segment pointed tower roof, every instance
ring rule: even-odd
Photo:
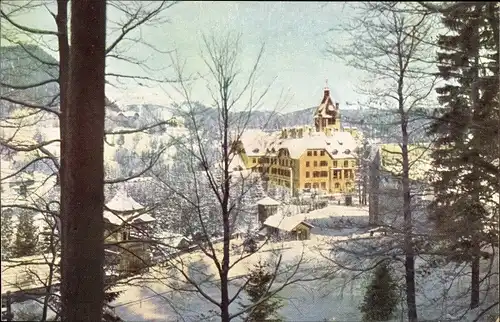
[[[324,89],[324,94],[320,104],[317,109],[314,116],[315,118],[320,117],[333,118],[336,116],[337,112],[337,106],[333,101],[330,95],[330,90],[328,86],[328,80],[326,80],[326,85]]]
[[[128,193],[124,187],[120,187],[115,196],[105,205],[110,209],[116,211],[124,212],[141,210],[146,208],[140,204],[127,194]]]
[[[110,201],[106,205],[111,211],[105,210],[103,216],[106,221],[117,226],[121,225],[125,222],[131,224],[152,222],[156,220],[149,214],[144,206],[140,204],[131,197],[128,194],[124,187],[121,187]]]

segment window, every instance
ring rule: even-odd
[[[324,189],[326,189],[326,183],[324,182],[321,183],[321,188]]]
[[[321,177],[328,177],[328,171],[321,171]]]
[[[309,178],[310,177],[310,173],[308,172],[306,172],[306,178]]]
[[[344,167],[347,168],[349,167],[349,162],[348,161],[344,161]]]
[[[333,175],[333,179],[338,179],[338,170],[334,170]]]
[[[317,167],[317,163],[318,165],[317,161],[314,161],[314,167]]]
[[[320,151],[320,155],[323,156],[325,156],[325,151]]]
[[[25,184],[21,184],[20,186],[19,193],[22,197],[26,197],[27,193],[27,188]]]
[[[328,166],[328,162],[326,161],[320,161],[320,166],[325,167],[323,166]]]
[[[124,241],[128,239],[128,235],[126,231],[123,231],[122,234],[122,240],[124,240]]]
[[[306,161],[306,167],[309,167],[310,166],[310,162],[308,161]]]
[[[350,170],[344,170],[344,176],[346,179],[350,178]]]
[[[305,183],[305,187],[306,189],[310,189],[311,187],[311,183]]]
[[[307,156],[312,156],[312,151],[307,151]]]
[[[317,156],[317,151],[312,152],[314,153],[314,156]]]
[[[254,164],[256,163],[256,159],[254,157],[252,161]]]
[[[335,188],[338,189],[340,188],[340,184],[339,183],[335,183]]]
[[[338,167],[338,162],[337,161],[333,161],[333,167],[336,168]]]
[[[318,187],[318,183],[313,183],[313,188],[317,189]]]

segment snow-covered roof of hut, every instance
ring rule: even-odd
[[[311,228],[314,226],[306,222],[306,215],[302,214],[291,216],[284,216],[280,214],[269,216],[264,223],[264,226],[267,226],[290,232],[295,228],[301,223]]]
[[[150,214],[146,212],[146,208],[140,204],[128,195],[127,191],[122,187],[118,191],[114,197],[106,204],[106,207],[113,211],[105,210],[103,215],[105,220],[112,224],[117,225],[121,225],[124,221],[130,223],[151,222],[155,220]],[[121,214],[116,214],[112,212],[120,213]]]
[[[182,241],[184,240],[191,243],[191,239],[181,234],[163,231],[156,236],[161,242],[166,244],[171,247],[178,247],[180,246]]]
[[[106,205],[109,209],[116,211],[128,211],[141,210],[146,208],[140,204],[131,197],[129,196],[127,191],[122,187],[117,192],[115,195]]]
[[[268,197],[266,197],[262,199],[257,202],[257,205],[271,206],[275,206],[280,205],[280,202],[277,201],[267,196]]]

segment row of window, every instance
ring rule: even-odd
[[[263,157],[265,158],[260,158],[258,161],[259,164],[266,164],[275,165],[279,164],[281,166],[287,166],[292,167],[294,166],[294,162],[293,160],[285,159],[271,159],[267,157]],[[254,158],[252,161],[254,164],[257,163],[257,159]]]
[[[281,169],[271,168],[271,174],[276,174],[284,176],[288,176],[289,178],[290,174],[290,170],[285,169]]]
[[[315,150],[314,151],[308,150],[307,152],[307,156],[317,156],[318,154],[318,151]],[[325,152],[326,151],[322,150],[320,151],[319,152],[320,152],[320,156],[325,156]]]
[[[315,178],[324,178],[328,177],[328,171],[313,171],[312,173],[312,177]],[[344,170],[344,178],[347,179],[353,179],[354,177],[354,172],[351,170]],[[333,175],[333,179],[342,179],[342,170],[334,170]],[[311,177],[311,173],[307,171],[305,174],[306,179]]]
[[[326,182],[322,182],[320,183],[305,183],[304,188],[305,186],[305,189],[315,188],[316,189],[320,188],[324,190],[326,190]],[[346,191],[347,190],[351,190],[352,186],[349,182],[345,184]],[[340,189],[341,187],[342,186],[338,183],[335,183],[334,186],[335,189]]]
[[[328,177],[328,171],[313,171],[312,173],[312,177],[315,178],[319,178],[323,177],[324,178]],[[310,172],[306,172],[306,178],[309,178],[310,176]]]
[[[347,179],[353,179],[354,177],[354,172],[351,170],[344,170],[344,178]],[[334,170],[333,173],[333,179],[342,179],[342,170]]]
[[[285,166],[292,167],[294,166],[294,161],[289,159],[270,159],[266,157],[267,158],[260,158],[259,160],[259,164],[265,164]],[[328,161],[324,160],[320,161],[313,161],[312,163],[314,167],[321,166],[319,167],[324,167],[328,166]],[[349,160],[348,162],[347,160],[343,162],[343,167],[348,169],[349,165]],[[336,168],[339,166],[338,161],[333,161],[333,167]],[[310,161],[306,161],[306,167],[310,167],[311,166],[311,162]],[[356,162],[355,161],[351,161],[351,167],[355,167],[356,166]],[[254,158],[252,161],[254,164],[257,163],[257,159]]]
[[[328,166],[328,161],[319,161],[319,166],[321,167]],[[348,168],[349,166],[349,161],[344,161],[343,164],[344,168]],[[336,168],[338,167],[338,161],[333,161],[333,167]],[[318,161],[313,161],[313,166],[316,167],[318,166]],[[355,161],[351,161],[351,166],[354,167],[355,167],[356,164]],[[312,164],[308,161],[306,161],[306,167],[310,167],[310,164]]]

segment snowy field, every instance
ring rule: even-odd
[[[320,224],[326,222],[324,226],[313,228],[310,241],[298,241],[277,242],[264,245],[260,251],[234,265],[230,272],[230,297],[235,295],[242,283],[242,278],[261,259],[275,263],[281,257],[281,268],[273,288],[280,287],[300,263],[292,278],[298,281],[283,288],[277,295],[283,299],[284,306],[279,312],[285,321],[361,321],[359,307],[363,299],[365,288],[371,276],[341,269],[324,256],[334,256],[329,253],[334,243],[364,244],[379,248],[386,244],[389,237],[379,236],[370,237],[365,228],[355,227],[365,219],[365,209],[354,207],[330,206],[307,214],[307,219]],[[220,294],[216,267],[207,256],[199,251],[183,255],[174,262],[176,269],[163,266],[157,266],[150,269],[149,273],[130,279],[129,285],[119,286],[123,293],[112,303],[117,314],[126,321],[220,321],[217,317],[218,308],[194,290],[186,281],[186,276],[194,281],[207,296],[219,302]],[[420,320],[473,321],[478,312],[472,312],[467,315],[462,315],[469,299],[468,288],[470,284],[468,275],[464,274],[457,278],[451,272],[458,269],[449,267],[431,270],[429,274],[420,274],[424,269],[424,262],[417,259],[417,301]],[[359,218],[351,229],[329,229],[330,224],[335,219]],[[239,311],[241,301],[246,301],[245,292],[241,292],[230,308],[232,315]],[[403,301],[392,321],[406,321],[406,314]],[[34,311],[34,303],[14,304],[13,310]],[[403,271],[401,263],[396,262],[393,267],[397,278],[401,280]],[[233,263],[242,255],[237,247],[231,253],[231,262]],[[494,293],[482,295],[488,298],[487,304],[497,299]],[[215,245],[216,257],[222,258],[220,243]],[[241,241],[233,239],[232,244],[239,245]],[[462,273],[467,273],[469,267],[465,266]],[[481,267],[486,268],[488,263],[484,262]],[[404,296],[402,292],[400,297],[404,302]],[[404,281],[400,281],[400,285],[404,287]],[[242,321],[238,317],[233,321]],[[481,321],[487,321],[485,316]]]
[[[361,316],[358,308],[362,301],[368,276],[360,276],[353,282],[347,283],[353,273],[337,269],[332,275],[320,280],[300,282],[287,286],[277,294],[284,300],[285,305],[280,311],[281,316],[287,321],[361,321]],[[165,285],[166,274],[151,273],[160,280],[143,283],[139,286],[125,287],[121,296],[112,304],[116,306],[116,313],[127,321],[183,321],[218,320],[212,312],[218,312],[217,307],[198,294],[174,291]],[[435,270],[432,274],[418,279],[418,300],[420,320],[439,320],[472,321],[473,312],[468,316],[461,316],[460,308],[468,299],[468,295],[456,300],[455,295],[466,291],[469,284],[466,276],[454,280],[445,270]],[[230,275],[234,277],[245,274],[252,264],[257,262],[259,257],[272,258],[271,249],[282,248],[283,264],[293,266],[298,263],[298,258],[303,252],[305,260],[295,278],[306,278],[332,271],[332,263],[322,257],[318,251],[326,249],[325,238],[301,242],[296,241],[271,245],[234,268]],[[199,255],[191,255],[184,263],[191,277],[198,275],[205,276],[215,274],[215,270],[208,260],[196,263],[197,269],[189,270],[190,264],[202,259]],[[209,286],[215,279],[210,282],[201,282],[201,287],[205,293],[218,300],[221,293],[216,285]],[[405,321],[404,303],[402,303],[393,321]],[[234,281],[229,295],[234,296],[241,282]],[[239,309],[238,300],[231,305],[231,313],[237,313]],[[196,274],[201,271],[209,274]],[[281,283],[284,278],[277,278]],[[417,267],[422,263],[417,262]],[[244,296],[239,297],[244,301]],[[281,285],[277,282],[276,287]]]

